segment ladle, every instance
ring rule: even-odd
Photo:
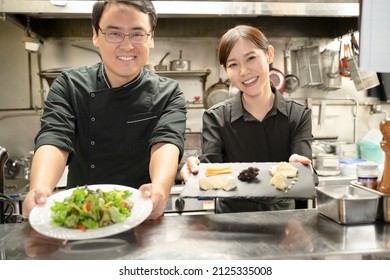
[[[338,59],[336,60],[338,64],[337,70],[334,72],[328,72],[327,75],[329,78],[336,78],[340,76],[340,62],[341,54],[342,42],[343,41],[339,40],[340,44],[339,48]],[[335,60],[334,57],[332,63],[331,67],[331,71],[333,69],[333,65]]]

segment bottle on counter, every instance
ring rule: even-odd
[[[356,167],[357,181],[361,183],[362,185],[371,189],[377,190],[378,184],[378,179],[379,173],[378,164],[374,162],[364,162],[356,164]]]

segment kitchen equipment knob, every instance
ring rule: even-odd
[[[9,160],[5,163],[4,176],[7,179],[13,179],[18,175],[20,171],[20,167],[22,167],[18,163],[12,160]]]
[[[184,199],[180,198],[178,198],[175,202],[175,208],[179,211],[183,211],[185,206],[185,202]]]

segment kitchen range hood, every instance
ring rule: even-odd
[[[317,17],[357,17],[359,14],[359,0],[310,0],[296,1],[292,0],[276,1],[197,1],[157,1],[153,1],[159,17],[227,17],[238,16],[242,17],[271,16],[296,16],[300,17],[304,16]],[[93,4],[97,1],[65,0],[0,0],[0,13],[4,16],[7,14],[22,14],[42,18],[89,18]]]
[[[154,4],[159,17],[158,26],[155,37],[220,37],[222,31],[240,23],[250,24],[261,27],[266,32],[267,36],[273,36],[308,37],[323,37],[334,38],[353,30],[357,30],[359,15],[359,0],[306,0],[296,1],[292,0],[234,1],[161,1],[155,0]],[[95,1],[67,0],[0,0],[0,18],[14,22],[24,28],[29,27],[34,34],[41,38],[91,38],[91,12]]]

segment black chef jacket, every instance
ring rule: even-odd
[[[41,120],[41,128],[35,139],[35,149],[43,145],[53,145],[70,153],[68,160],[69,167],[67,187],[71,188],[76,186],[107,183],[124,185],[136,188],[150,181],[149,173],[150,151],[151,146],[157,143],[170,143],[176,145],[180,151],[179,163],[184,150],[184,139],[186,116],[186,103],[184,95],[177,82],[171,79],[159,76],[153,72],[143,68],[139,74],[132,82],[117,88],[110,88],[104,77],[102,62],[96,65],[63,71],[50,88]]]
[[[305,106],[285,99],[280,93],[276,91],[273,107],[260,122],[244,109],[241,97],[243,93],[238,93],[233,97],[208,109],[203,116],[203,134],[202,155],[199,159],[203,162],[273,162],[288,161],[290,156],[295,153],[311,159],[312,155],[311,145],[312,133],[311,110]],[[220,199],[220,203],[217,207],[217,212],[231,212],[254,211],[288,209],[294,207],[293,201],[289,200],[241,199]]]

